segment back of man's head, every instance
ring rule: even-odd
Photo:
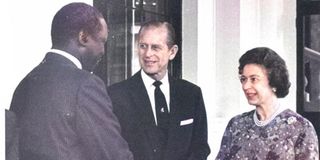
[[[52,43],[53,47],[63,47],[68,44],[70,40],[78,38],[79,31],[92,35],[96,35],[101,29],[101,24],[99,20],[101,18],[103,18],[102,14],[95,8],[87,4],[83,3],[70,3],[61,8],[56,14],[53,19],[51,29],[51,33]]]

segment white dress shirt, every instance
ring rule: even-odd
[[[147,91],[151,105],[152,109],[156,124],[157,124],[157,119],[156,114],[155,103],[154,92],[156,87],[152,84],[156,81],[150,77],[142,70],[141,71],[141,75],[142,79]],[[164,95],[167,103],[168,108],[168,112],[170,112],[170,103],[169,105],[170,99],[170,89],[169,85],[168,72],[166,72],[165,76],[160,80],[162,83],[162,85],[160,85],[160,88]]]
[[[70,54],[64,51],[56,49],[50,49],[49,53],[50,52],[51,52],[61,55],[65,57],[74,63],[77,67],[77,68],[82,69],[82,66],[80,62],[77,58]]]

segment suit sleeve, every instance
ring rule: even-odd
[[[193,132],[194,133],[192,139],[192,151],[191,156],[187,159],[190,160],[206,160],[210,152],[210,149],[208,144],[207,119],[205,107],[202,95],[201,89],[199,89],[197,93],[198,99],[197,97],[198,100],[196,104],[195,111],[195,122],[194,120],[195,126]]]
[[[107,159],[110,160],[129,160],[133,159],[132,153],[129,150],[127,142],[121,137],[120,132],[120,126],[118,121],[112,110],[112,106],[111,101],[106,91],[105,86],[101,79],[95,76],[92,77],[80,87],[78,94],[78,108],[76,116],[76,130],[79,135],[80,141],[84,147],[83,153],[85,153],[84,155],[88,156],[88,159],[97,160]]]

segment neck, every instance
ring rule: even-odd
[[[74,56],[75,57],[79,60],[80,60],[80,56],[79,52],[80,53],[78,48],[75,42],[73,41],[69,41],[69,42],[63,45],[54,45],[53,44],[52,49],[58,49],[66,52]]]
[[[163,73],[149,74],[145,72],[148,76],[157,81],[159,81],[163,79],[165,77],[166,73],[167,72]]]
[[[269,119],[279,108],[278,101],[277,102],[277,97],[273,97],[271,101],[270,102],[270,103],[264,105],[260,105],[256,106],[256,111],[258,115],[257,115],[260,121],[264,121]]]

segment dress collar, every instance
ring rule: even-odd
[[[260,127],[265,126],[270,123],[274,118],[275,120],[275,117],[285,110],[286,110],[286,108],[281,106],[281,105],[278,101],[275,106],[276,110],[274,112],[269,118],[269,119],[262,121],[259,120],[257,114],[258,114],[256,110],[254,111],[253,115],[253,119],[255,124]]]

